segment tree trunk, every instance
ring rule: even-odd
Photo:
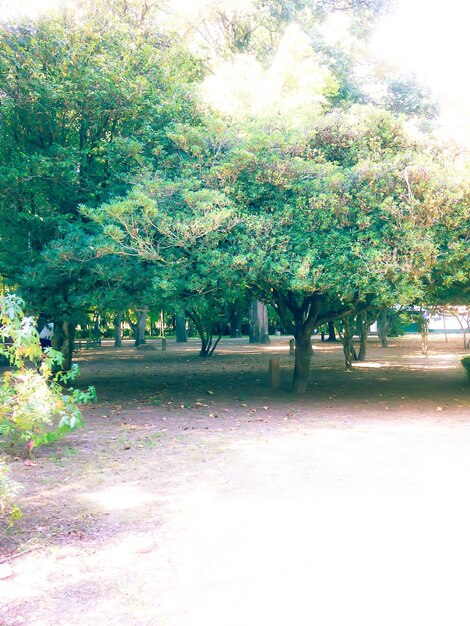
[[[123,315],[123,311],[119,311],[116,315],[114,321],[114,347],[122,347],[122,327]]]
[[[241,337],[241,329],[243,318],[242,313],[241,306],[239,302],[234,302],[236,303],[231,303],[226,306],[226,314],[228,321],[230,337],[234,338]]]
[[[268,327],[268,318],[266,305],[256,300],[252,300],[250,304],[249,315],[249,322],[250,330],[249,343],[261,343],[265,344],[270,343]]]
[[[334,322],[332,321],[328,321],[328,337],[326,341],[330,342],[334,342],[337,341],[335,330]]]
[[[428,354],[428,346],[429,324],[429,319],[427,314],[423,314],[422,319],[420,324],[421,326],[421,342],[423,356]]]
[[[72,366],[72,357],[75,332],[75,325],[67,321],[54,321],[54,330],[52,342],[52,347],[53,349],[61,352],[63,356],[63,361],[62,366],[57,368],[57,370],[69,371]]]
[[[358,357],[358,361],[365,361],[366,357],[367,342],[368,338],[369,330],[369,325],[368,316],[366,312],[362,312],[358,317],[358,321],[360,338],[360,347]]]
[[[380,311],[377,321],[377,330],[379,339],[383,348],[388,348],[388,341],[387,337],[389,324],[388,321],[388,309],[384,308]]]
[[[345,364],[347,372],[352,370],[352,363],[356,356],[355,351],[353,345],[353,326],[349,317],[343,318],[343,349],[345,357]]]
[[[212,326],[205,327],[202,321],[198,314],[189,310],[186,310],[186,314],[191,321],[192,321],[196,328],[201,341],[201,347],[199,353],[199,357],[208,357],[212,354],[210,350],[212,342]]]
[[[300,329],[295,335],[295,364],[293,378],[293,389],[294,393],[305,393],[307,389],[312,351],[311,336],[311,332],[306,332]]]
[[[187,342],[186,323],[186,319],[184,314],[175,314],[175,327],[176,343],[183,343]]]
[[[93,331],[93,341],[95,341],[99,346],[100,344],[100,335],[101,331],[100,326],[100,316],[98,312],[97,312],[95,316]]]
[[[146,343],[145,337],[146,321],[147,321],[148,307],[144,307],[140,312],[139,310],[135,333],[135,345],[136,347]]]
[[[233,328],[235,335],[236,338],[242,337],[243,312],[244,314],[243,306],[239,303],[238,302],[234,321],[234,328]]]

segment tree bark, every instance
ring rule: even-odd
[[[377,321],[377,330],[379,339],[383,348],[388,348],[388,341],[387,336],[389,328],[388,313],[388,309],[384,308],[380,311]]]
[[[345,364],[347,372],[352,370],[352,363],[356,356],[353,344],[353,326],[349,317],[343,318],[343,350],[345,357]]]
[[[312,351],[311,336],[311,332],[300,329],[294,334],[295,342],[295,364],[293,376],[293,391],[296,393],[304,393],[307,391],[307,387],[310,369]]]
[[[364,312],[358,315],[358,322],[360,338],[360,347],[358,357],[358,361],[365,361],[366,357],[367,343],[369,331],[369,324],[367,312]]]
[[[268,325],[268,318],[266,305],[256,300],[252,300],[250,304],[249,315],[249,322],[250,330],[249,343],[261,343],[265,344],[270,343]]]
[[[325,340],[329,342],[333,342],[337,341],[335,330],[334,322],[332,321],[328,321],[328,338]]]
[[[119,311],[116,315],[114,321],[114,347],[122,347],[122,327],[123,315],[123,311]]]
[[[135,347],[146,343],[145,336],[145,331],[148,311],[148,307],[144,307],[143,309],[139,311],[138,316],[135,332]]]
[[[94,324],[93,329],[93,341],[95,341],[99,346],[100,344],[100,335],[101,331],[100,324],[100,315],[98,311],[95,316]]]
[[[187,342],[186,321],[184,314],[175,314],[175,327],[176,343],[183,343]]]
[[[61,352],[63,356],[63,361],[62,366],[57,368],[58,370],[69,371],[72,366],[72,359],[75,331],[75,325],[64,320],[54,322],[54,331],[52,341],[52,347],[53,349]]]
[[[428,347],[429,325],[429,320],[428,316],[424,313],[421,320],[420,324],[421,328],[420,327],[421,333],[421,344],[423,356],[428,354]]]

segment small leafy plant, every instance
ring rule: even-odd
[[[34,447],[53,442],[83,424],[82,417],[79,407],[96,399],[95,388],[90,386],[85,392],[68,386],[79,374],[79,369],[75,364],[70,371],[53,373],[62,363],[62,354],[48,347],[43,353],[33,319],[23,313],[24,302],[14,294],[0,295],[0,355],[4,355],[13,368],[3,374],[0,385],[0,446],[13,446],[24,443],[29,451]]]
[[[470,356],[467,356],[463,358],[462,357],[461,362],[463,366],[466,371],[468,381],[470,384]]]

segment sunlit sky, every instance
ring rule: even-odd
[[[470,38],[468,32],[470,21],[470,0],[396,0],[396,8],[394,13],[383,18],[377,28],[372,41],[372,48],[377,57],[391,62],[406,70],[414,72],[432,87],[436,94],[444,100],[444,116],[448,124],[453,127],[453,136],[459,136],[459,126],[462,126],[462,135],[467,135],[470,140],[470,81],[468,77],[468,66],[470,59]],[[61,4],[63,0],[0,0],[0,12],[4,17],[12,12],[37,12],[52,4],[56,6]]]
[[[404,67],[408,67],[426,80],[435,90],[443,95],[455,94],[464,95],[470,101],[470,83],[468,79],[468,65],[470,58],[470,42],[468,29],[470,24],[470,0],[399,0],[396,12],[382,21],[373,39],[373,46],[377,54],[391,59]]]

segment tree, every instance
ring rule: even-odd
[[[266,64],[275,52],[288,24],[297,23],[310,30],[334,13],[348,13],[356,26],[360,23],[363,28],[373,22],[391,6],[390,0],[254,0],[242,3],[230,0],[221,3],[213,0],[207,0],[201,4],[190,7],[186,5],[182,11],[174,11],[172,24],[189,39],[211,55],[225,58],[240,54],[254,55]]]
[[[419,117],[432,120],[439,116],[439,105],[430,88],[419,81],[415,75],[404,75],[393,79],[388,83],[387,97],[385,102],[385,106],[394,113],[403,113],[411,117]]]
[[[415,301],[423,292],[438,262],[446,258],[452,223],[460,224],[468,202],[437,157],[407,139],[397,119],[382,110],[358,107],[349,113],[327,115],[308,133],[283,128],[282,123],[236,128],[181,129],[173,136],[186,160],[186,174],[193,177],[169,182],[156,179],[117,202],[101,207],[98,220],[105,226],[105,232],[117,242],[121,254],[134,254],[158,266],[159,282],[167,288],[168,300],[194,302],[207,311],[207,302],[230,302],[248,289],[254,297],[273,306],[284,328],[295,335],[296,351],[293,387],[296,392],[306,392],[311,356],[311,336],[314,329],[329,321],[346,320],[372,309]],[[447,234],[444,242],[440,236],[444,224]]]
[[[397,302],[411,302],[421,293],[438,259],[446,257],[446,245],[438,235],[445,224],[447,239],[452,238],[450,225],[461,221],[466,201],[445,167],[407,139],[396,119],[380,110],[355,108],[354,114],[329,115],[306,137],[272,126],[248,134],[246,128],[240,133],[226,164],[218,169],[227,194],[237,200],[241,226],[233,232],[233,263],[242,278],[258,297],[272,304],[286,329],[295,335],[296,355],[293,388],[299,392],[306,391],[311,355],[311,336],[314,329],[327,321],[345,319],[378,306],[390,306]],[[445,177],[447,181],[441,194],[435,192]]]
[[[201,356],[211,356],[228,323],[226,304],[240,296],[240,285],[236,283],[229,265],[224,266],[223,241],[234,225],[233,209],[225,196],[215,189],[202,188],[200,179],[189,179],[169,181],[156,178],[136,188],[125,197],[92,210],[85,210],[86,214],[103,226],[105,235],[113,242],[115,255],[135,257],[153,267],[153,289],[158,289],[163,304],[177,312],[183,308],[186,315],[194,324],[201,338]],[[219,337],[214,343],[213,336],[215,328],[219,328]]]
[[[78,310],[70,309],[70,293],[79,290],[80,285],[71,285],[71,276],[57,267],[50,272],[45,251],[50,241],[62,238],[66,229],[81,219],[78,208],[83,202],[92,207],[127,191],[135,179],[149,167],[165,167],[169,158],[167,130],[175,121],[188,120],[197,115],[191,92],[191,83],[199,77],[199,64],[172,44],[168,38],[156,32],[149,32],[115,19],[112,28],[108,28],[109,15],[99,18],[85,13],[79,16],[65,15],[43,18],[31,23],[11,23],[3,31],[0,41],[0,216],[3,236],[0,241],[0,274],[9,285],[17,285],[21,291],[30,281],[30,267],[34,267],[37,281],[36,298],[29,301],[39,314],[45,300],[54,305],[46,311],[55,324],[55,345],[63,350],[68,362]],[[32,298],[34,289],[27,294]]]

